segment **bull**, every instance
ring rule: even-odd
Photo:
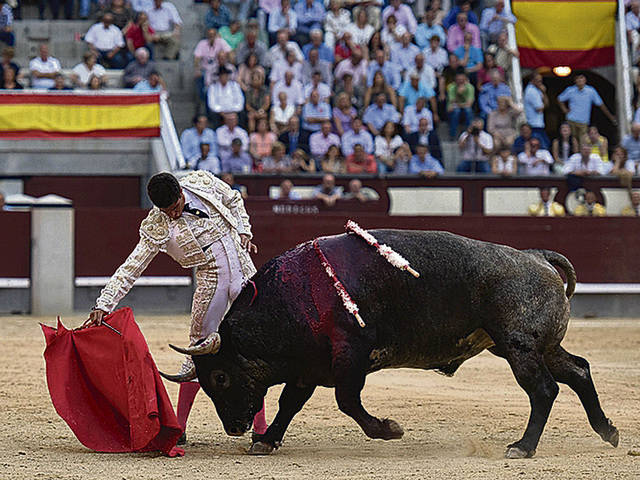
[[[345,309],[309,241],[265,263],[252,280],[256,284],[245,287],[228,312],[219,331],[221,347],[217,353],[193,356],[200,384],[213,402],[227,434],[239,437],[248,431],[269,387],[284,383],[276,417],[264,435],[254,434],[250,454],[268,454],[280,446],[287,427],[318,386],[334,387],[338,409],[354,419],[368,437],[387,440],[401,438],[404,431],[395,420],[372,417],[362,405],[360,396],[367,374],[386,368],[420,368],[452,376],[462,363],[486,349],[507,361],[517,381],[530,398],[530,416],[523,437],[507,447],[506,458],[525,458],[533,456],[559,389],[557,382],[567,384],[579,397],[594,431],[616,448],[619,440],[618,430],[603,413],[586,359],[568,353],[561,345],[569,321],[570,301],[577,280],[573,266],[563,255],[547,250],[517,250],[511,247],[469,239],[445,232],[378,230],[370,232],[405,257],[421,275],[418,279],[392,266],[357,235],[345,234],[317,239],[319,247],[358,306],[366,325],[363,329]],[[566,290],[556,267],[564,271],[567,278]],[[190,350],[172,347],[186,354]]]

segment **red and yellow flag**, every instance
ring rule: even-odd
[[[520,54],[521,65],[528,68],[568,66],[574,69],[584,69],[615,64],[615,21],[617,1],[610,0],[512,0],[512,9],[518,20],[515,26],[517,43]]]
[[[89,137],[156,137],[160,135],[160,117],[159,94],[82,94],[70,92],[58,93],[4,93],[0,94],[0,138],[66,138]]]

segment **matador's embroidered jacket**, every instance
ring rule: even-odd
[[[140,226],[140,240],[133,251],[126,260],[116,271],[105,286],[96,302],[96,308],[109,312],[115,309],[120,300],[126,295],[158,252],[165,252],[185,268],[209,265],[215,262],[210,250],[203,251],[203,247],[207,246],[228,234],[233,238],[238,254],[243,276],[248,279],[257,272],[248,252],[241,246],[240,234],[252,235],[248,216],[240,193],[230,188],[227,184],[208,172],[198,171],[185,176],[180,182],[181,187],[198,197],[209,210],[210,218],[200,218],[184,214],[175,221],[156,207],[151,210]]]

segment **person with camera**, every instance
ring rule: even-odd
[[[470,126],[459,137],[458,144],[462,157],[462,161],[457,168],[457,172],[482,173],[490,173],[491,169],[488,161],[489,157],[493,150],[493,139],[491,135],[483,130],[484,122],[481,118],[477,117],[472,122]]]

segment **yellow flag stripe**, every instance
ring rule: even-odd
[[[615,2],[517,2],[513,3],[514,13],[518,19],[516,26],[516,35],[518,46],[543,50],[587,50],[604,47],[613,46],[615,42],[615,18],[616,6]]]
[[[149,128],[159,127],[160,121],[159,104],[123,105],[124,106],[110,105],[99,106],[93,105],[57,105],[35,104],[23,104],[19,105],[0,105],[0,131],[12,131],[37,130],[55,132],[85,132],[99,130],[115,130]]]

